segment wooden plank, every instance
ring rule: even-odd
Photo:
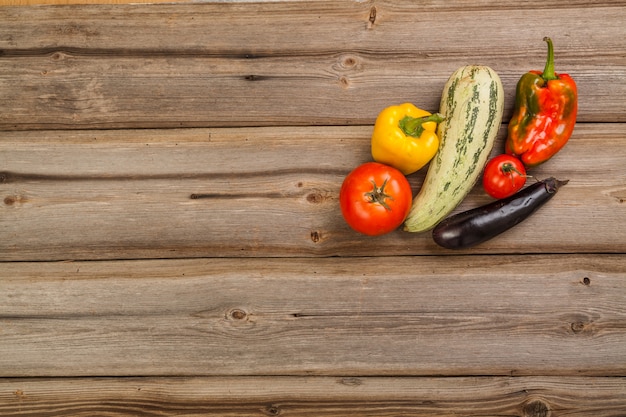
[[[539,417],[580,416],[622,416],[626,407],[626,230],[624,154],[626,131],[626,9],[624,0],[503,3],[495,0],[453,1],[216,0],[192,4],[0,7],[0,288],[0,416],[170,415],[411,416],[445,415]],[[530,173],[539,178],[554,175],[572,182],[525,224],[482,246],[456,255],[435,246],[428,235],[412,235],[399,231],[380,238],[367,238],[350,231],[340,216],[336,197],[344,175],[369,158],[369,136],[375,115],[387,105],[408,100],[434,111],[447,76],[460,65],[479,62],[496,68],[507,90],[505,121],[511,114],[515,81],[528,69],[542,69],[545,56],[544,34],[554,37],[557,48],[557,70],[572,73],[581,91],[579,123],[570,144],[557,157]],[[457,211],[489,201],[478,186]],[[409,177],[416,192],[424,179],[424,172]],[[494,153],[502,150],[505,124]]]
[[[120,259],[125,258],[235,256],[328,256],[442,254],[451,253],[436,246],[428,233],[412,235],[401,230],[375,239],[355,233],[344,223],[338,204],[338,191],[345,175],[360,163],[370,160],[369,145],[370,126],[348,127],[330,127],[100,131],[5,132],[0,139],[0,231],[0,260]],[[566,147],[552,160],[529,173],[539,178],[554,176],[571,180],[557,196],[525,223],[478,247],[471,249],[467,253],[542,253],[603,252],[624,253],[626,249],[626,173],[622,168],[626,124],[580,124]],[[463,210],[490,201],[479,185],[456,211]],[[419,191],[425,173],[409,176],[415,193]],[[504,128],[494,152],[501,152]]]
[[[83,5],[104,4],[129,4],[127,3],[137,4],[150,3],[148,4],[159,3],[188,3],[194,0],[0,0],[0,6],[29,6],[52,5],[75,5],[79,4]]]
[[[530,378],[484,377],[454,378],[392,378],[284,377],[258,378],[240,377],[236,378],[136,378],[112,379],[0,379],[0,413],[5,417],[55,415],[68,417],[89,415],[126,416],[264,416],[273,415],[308,416],[430,416],[435,415],[553,417],[567,416],[576,417],[613,417],[621,415],[626,407],[626,378],[561,378],[539,377]]]
[[[430,1],[416,3],[410,0],[388,0],[375,2],[305,1],[219,1],[200,4],[147,5],[111,5],[36,7],[7,7],[0,9],[0,15],[6,23],[2,32],[13,35],[2,38],[1,48],[6,51],[31,51],[59,48],[96,50],[114,50],[231,52],[270,55],[280,50],[291,52],[336,50],[338,46],[349,50],[408,51],[418,50],[441,56],[454,56],[451,51],[467,56],[480,50],[480,55],[503,54],[517,60],[529,51],[540,52],[537,57],[545,58],[545,51],[533,44],[541,41],[547,28],[562,29],[553,22],[575,21],[584,16],[584,24],[565,26],[562,32],[563,56],[611,51],[624,45],[624,41],[611,36],[623,33],[624,0],[587,1],[578,0],[562,4],[546,4],[538,0],[509,4],[491,0],[469,2],[460,0],[446,2]],[[479,49],[488,44],[494,49]],[[90,22],[89,28],[80,22]],[[472,37],[466,31],[471,28]]]
[[[610,2],[543,10],[541,14],[523,5],[519,10],[501,9],[487,2],[474,4],[459,2],[440,8],[410,2],[370,4],[366,2],[312,2],[305,7],[298,1],[277,3],[99,6],[0,8],[0,21],[6,22],[0,29],[0,105],[6,110],[0,114],[0,129],[113,128],[371,124],[380,110],[391,103],[411,101],[430,110],[437,110],[444,82],[458,66],[473,63],[490,65],[501,75],[506,91],[506,120],[511,112],[516,81],[528,69],[543,69],[546,47],[541,39],[553,21],[579,21],[583,15],[586,23],[569,32],[555,35],[559,71],[571,73],[580,86],[580,122],[626,122],[626,60],[620,52],[626,49],[626,8]],[[372,7],[376,10],[376,24],[369,22]],[[505,34],[501,22],[507,21]]]
[[[1,129],[160,127],[275,125],[304,125],[371,124],[380,110],[390,104],[410,101],[431,111],[438,111],[443,85],[455,69],[465,63],[448,59],[430,58],[416,65],[416,58],[336,51],[319,56],[294,56],[259,58],[172,57],[168,55],[152,57],[120,57],[108,55],[98,56],[61,52],[35,57],[0,58],[2,83],[0,91],[4,108],[11,109],[0,115]],[[590,65],[591,58],[576,57],[569,61],[560,60],[561,68],[569,68],[580,85],[580,122],[626,122],[626,86],[620,81],[626,77],[626,62],[623,57],[597,56]],[[511,115],[516,82],[526,69],[522,63],[498,59],[475,58],[482,63],[491,65],[501,75],[506,93],[505,105],[506,123]]]
[[[487,256],[289,259],[222,259],[33,263],[3,263],[0,270],[0,377],[151,376],[325,375],[360,376],[464,376],[483,375],[624,376],[626,371],[626,260],[623,255],[567,255],[503,256]]]

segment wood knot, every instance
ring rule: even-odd
[[[17,204],[15,203],[19,203],[21,204],[27,202],[27,198],[23,196],[15,195],[10,195],[5,197],[3,201],[5,205],[10,206]]]
[[[523,408],[523,417],[550,417],[550,410],[547,404],[540,400],[534,400],[527,403]]]
[[[575,322],[571,323],[571,328],[572,332],[576,334],[580,333],[584,331],[586,327],[586,324],[583,322],[577,321],[579,322]]]
[[[311,234],[311,239],[313,243],[317,243],[321,241],[321,233],[317,231],[312,231]]]
[[[318,192],[312,192],[307,195],[306,198],[308,202],[314,204],[318,204],[324,202],[326,199],[324,195]]]
[[[350,57],[347,57],[343,62],[344,67],[349,68],[353,67],[356,63],[356,61],[354,58]]]
[[[346,56],[343,56],[340,61],[339,65],[342,70],[351,69],[357,68],[359,65],[359,60],[357,57],[350,55]]]
[[[375,23],[377,16],[377,10],[376,6],[372,6],[370,9],[368,20],[368,28],[372,28]]]
[[[246,321],[249,319],[249,315],[245,310],[237,308],[230,310],[227,314],[227,318],[231,320],[238,321]]]
[[[281,414],[281,412],[280,408],[276,405],[270,405],[266,407],[264,411],[266,415],[271,416],[277,416]]]

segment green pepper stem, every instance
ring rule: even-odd
[[[554,80],[558,79],[558,78],[555,72],[554,65],[554,56],[553,45],[552,40],[548,37],[544,37],[544,41],[548,43],[548,55],[546,63],[544,70],[542,74],[542,78],[546,81]]]
[[[441,123],[444,119],[443,115],[437,113],[426,116],[417,118],[409,116],[404,116],[399,122],[399,127],[407,136],[416,137],[416,138],[420,137],[424,130],[423,124],[428,122],[432,122]]]

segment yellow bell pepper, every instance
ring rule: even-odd
[[[396,168],[406,175],[416,172],[428,163],[436,154],[439,144],[439,139],[436,133],[437,124],[443,121],[442,114],[432,114],[409,103],[386,107],[378,116],[375,123],[371,141],[371,153],[375,161],[389,165]]]

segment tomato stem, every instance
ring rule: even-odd
[[[531,178],[531,176],[524,174],[517,169],[514,165],[513,163],[507,162],[502,165],[501,168],[502,173],[508,176],[511,182],[511,185],[514,185],[515,180],[513,176],[513,175],[510,174],[514,172],[516,173],[521,177],[527,178]]]
[[[514,172],[523,177],[527,177],[526,175],[521,173],[512,163],[507,162],[502,165],[501,169],[503,173],[508,175],[512,172]]]
[[[391,211],[391,209],[387,203],[386,199],[394,200],[393,197],[385,193],[385,186],[387,185],[388,177],[379,188],[375,181],[371,180],[373,186],[373,190],[365,194],[369,199],[370,203],[377,203],[384,207],[386,210]]]

